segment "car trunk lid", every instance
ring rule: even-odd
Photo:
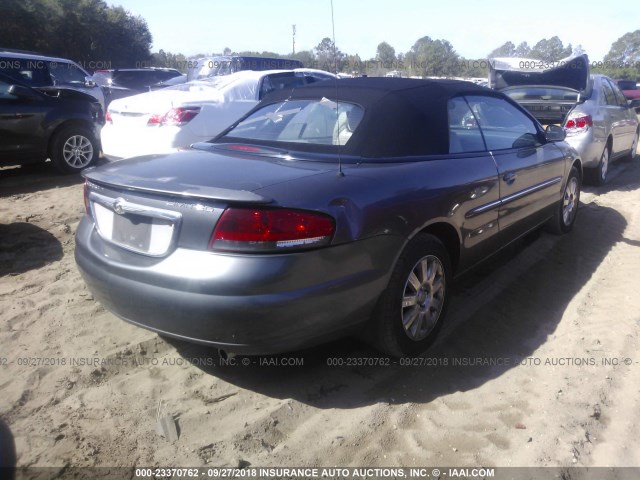
[[[587,54],[583,54],[575,57],[554,62],[547,62],[540,60],[517,58],[494,58],[489,60],[489,84],[492,89],[502,90],[508,87],[531,85],[542,86],[562,87],[585,93],[589,85],[589,62]]]
[[[135,262],[138,255],[149,257],[164,257],[178,248],[207,250],[213,227],[228,206],[257,208],[261,205],[276,205],[278,201],[255,192],[261,188],[319,174],[335,169],[335,165],[317,162],[293,161],[278,151],[273,151],[270,158],[264,148],[257,155],[241,150],[236,153],[229,150],[227,155],[216,151],[191,150],[167,155],[151,155],[118,162],[95,169],[86,170],[85,200],[88,211],[94,220],[100,237],[105,241],[105,254],[113,258]]]
[[[334,165],[316,162],[298,162],[284,159],[282,153],[273,151],[274,155],[269,161],[265,161],[265,154],[249,154],[245,149],[234,153],[222,154],[218,152],[197,150],[193,149],[166,155],[148,155],[110,164],[97,169],[87,170],[83,175],[90,181],[126,190],[135,190],[186,198],[217,200],[236,202],[269,203],[271,200],[253,192],[264,187],[322,173],[336,168]]]
[[[109,105],[108,111],[113,125],[126,127],[140,125],[146,125],[152,115],[163,115],[175,108],[197,105],[222,103],[223,99],[219,90],[204,82],[200,82],[196,84],[182,84],[115,100]]]
[[[489,63],[489,74],[490,86],[505,93],[529,111],[541,124],[546,125],[552,124],[563,125],[569,114],[576,105],[589,96],[590,85],[589,72],[589,63],[587,55],[581,55],[576,57],[551,63],[538,60],[511,58],[500,58],[492,59]]]

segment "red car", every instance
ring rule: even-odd
[[[640,90],[637,85],[635,81],[631,80],[615,80],[615,81],[625,97],[629,100],[640,99]]]

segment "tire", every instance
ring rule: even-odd
[[[377,348],[394,357],[416,356],[426,350],[434,340],[442,324],[448,302],[448,284],[452,276],[451,263],[447,250],[439,239],[429,234],[420,234],[410,241],[401,255],[392,274],[388,286],[379,299],[373,318],[375,329],[374,343]]]
[[[637,153],[638,147],[639,138],[640,134],[640,130],[638,130],[635,135],[634,141],[632,145],[632,147],[627,157],[631,160],[633,161],[639,157]]]
[[[96,140],[90,130],[84,127],[72,125],[72,126],[65,127],[55,134],[51,142],[51,158],[54,165],[59,171],[66,174],[73,173],[77,173],[92,165],[97,159],[99,154]]]
[[[590,171],[591,183],[597,186],[603,186],[606,182],[608,177],[610,158],[610,152],[608,144],[604,149],[599,162],[598,166]]]
[[[547,225],[548,229],[551,233],[558,234],[568,233],[572,229],[576,219],[578,210],[580,194],[580,189],[581,185],[579,173],[576,167],[572,167],[563,191],[562,198],[553,216],[549,221]]]

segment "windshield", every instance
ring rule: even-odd
[[[504,93],[517,102],[529,100],[536,101],[568,101],[577,102],[579,93],[574,90],[561,88],[547,87],[526,87],[522,88],[512,88],[503,90]]]
[[[326,98],[321,99],[286,101],[268,105],[256,111],[227,133],[224,138],[267,141],[272,142],[287,142],[323,145],[346,145],[358,127],[365,111],[358,105],[343,102],[337,103]]]

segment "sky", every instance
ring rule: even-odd
[[[507,41],[517,44],[525,40],[531,47],[540,40],[557,35],[565,44],[582,45],[591,60],[601,60],[609,50],[612,43],[626,33],[640,28],[640,15],[636,4],[627,0],[610,0],[606,2],[539,0],[528,2],[493,0],[455,0],[431,2],[416,0],[369,1],[365,0],[333,0],[336,46],[346,54],[359,54],[363,60],[375,57],[377,45],[385,40],[399,53],[408,52],[416,40],[424,36],[448,40],[459,55],[469,59],[486,58],[487,54]],[[226,46],[233,51],[271,51],[282,54],[292,52],[292,25],[296,25],[296,51],[313,49],[325,37],[333,38],[331,0],[107,0],[110,5],[120,5],[132,13],[144,17],[153,36],[152,51],[162,50],[188,55],[222,52]]]

